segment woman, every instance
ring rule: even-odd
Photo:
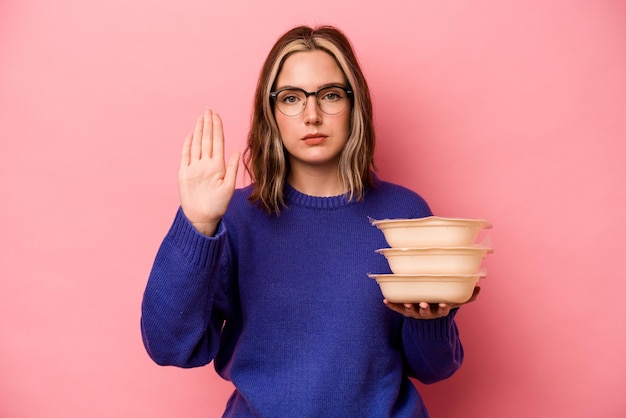
[[[236,386],[223,415],[230,417],[427,417],[427,411],[409,376],[429,384],[449,377],[461,366],[463,351],[454,319],[458,307],[444,304],[393,304],[383,300],[377,283],[367,277],[367,272],[389,273],[387,260],[373,250],[387,246],[381,232],[369,224],[368,218],[407,218],[432,215],[425,201],[411,190],[378,179],[374,174],[374,134],[369,89],[347,38],[333,27],[296,27],[281,36],[268,55],[256,89],[254,112],[244,163],[253,184],[235,191],[238,153],[225,162],[223,130],[219,116],[207,109],[184,144],[179,174],[180,208],[158,253],[144,295],[141,326],[146,350],[157,364],[195,367],[213,362],[218,373]]]

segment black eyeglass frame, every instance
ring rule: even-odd
[[[351,101],[353,100],[354,93],[349,87],[345,87],[340,85],[328,85],[320,88],[314,92],[308,92],[302,88],[294,87],[286,87],[269,93],[269,97],[275,105],[277,102],[277,97],[281,92],[289,90],[294,90],[302,92],[307,100],[311,96],[315,96],[316,100],[316,104],[320,110],[324,113],[329,114],[321,109],[319,103],[318,94],[322,91],[331,88],[338,88],[342,90],[346,93],[347,98]],[[301,111],[295,115],[285,115],[288,116],[297,116],[301,114],[306,107],[306,101],[304,106],[303,106]]]

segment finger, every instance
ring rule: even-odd
[[[202,158],[212,158],[213,138],[213,117],[211,109],[206,109],[204,113],[203,121],[202,142]]]
[[[411,303],[404,303],[403,306],[403,311],[402,313],[407,316],[411,316],[415,315],[414,305]]]
[[[239,163],[240,153],[238,152],[234,154],[229,158],[228,164],[224,178],[224,182],[230,186],[234,188],[236,181]]]
[[[202,135],[204,122],[202,115],[197,119],[196,123],[191,144],[190,161],[197,160],[201,158]]]
[[[407,317],[418,319],[427,319],[432,317],[430,310],[430,307],[428,303],[415,304],[409,303],[394,303],[390,302],[386,299],[383,299],[383,303],[389,308],[394,311]]]
[[[397,303],[393,303],[387,300],[388,299],[383,299],[383,303],[390,309],[398,313],[403,314],[405,309],[404,305],[402,304]]]
[[[183,167],[189,165],[190,161],[190,149],[192,141],[193,135],[194,134],[190,133],[186,136],[182,149],[180,166]]]
[[[439,305],[438,303],[437,311],[439,315],[443,316],[447,316],[449,313],[452,307],[451,305],[444,303],[440,303]]]
[[[212,145],[213,147],[211,157],[224,159],[224,137],[223,126],[222,121],[218,113],[212,113],[212,139],[213,137]]]

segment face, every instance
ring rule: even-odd
[[[347,141],[349,135],[351,107],[349,100],[347,106],[340,112],[332,115],[322,112],[317,104],[316,97],[312,95],[306,99],[306,106],[303,112],[296,116],[287,116],[280,112],[275,104],[274,114],[281,135],[283,143],[289,155],[291,170],[298,170],[304,168],[312,168],[332,170],[338,170],[339,156]],[[307,92],[315,92],[324,86],[333,85],[346,86],[345,76],[331,55],[323,51],[315,51],[297,52],[287,58],[276,80],[276,90],[289,87],[299,88]]]

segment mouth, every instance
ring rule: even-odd
[[[326,141],[327,137],[328,136],[320,133],[312,133],[303,137],[302,140],[304,142],[308,145],[315,145],[320,144]]]

